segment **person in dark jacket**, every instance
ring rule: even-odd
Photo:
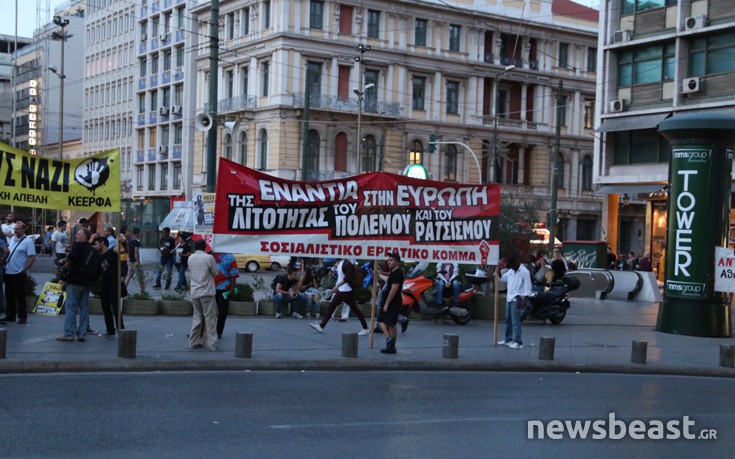
[[[555,248],[553,251],[551,266],[553,273],[553,277],[552,281],[560,281],[568,269],[567,263],[561,251]]]
[[[106,267],[102,275],[100,296],[100,300],[106,327],[106,332],[100,336],[114,336],[116,332],[124,328],[122,321],[122,317],[118,315],[120,300],[119,290],[122,278],[118,269],[118,254],[117,252],[119,245],[112,249],[109,249],[109,242],[107,238],[97,238],[94,243],[94,249],[101,253],[104,259]]]

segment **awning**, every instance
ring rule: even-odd
[[[604,120],[602,124],[595,132],[608,132],[629,131],[654,128],[662,121],[670,115],[670,111],[665,113],[610,118]]]
[[[197,222],[195,209],[191,207],[175,207],[164,219],[159,225],[159,231],[167,227],[176,232],[185,232],[196,233],[196,224]]]
[[[616,194],[627,194],[632,195],[656,193],[668,185],[664,184],[617,184],[615,185],[602,185],[599,189],[593,193],[597,195]]]

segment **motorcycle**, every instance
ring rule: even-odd
[[[537,319],[548,320],[555,325],[561,323],[565,317],[566,313],[570,306],[569,297],[569,292],[577,289],[580,285],[580,281],[575,277],[565,276],[559,281],[553,282],[548,290],[539,292],[535,292],[528,296],[528,301],[525,309],[521,314],[522,321],[529,317]]]
[[[461,284],[460,289],[459,306],[444,307],[437,305],[433,293],[435,280],[431,277],[422,275],[430,263],[423,262],[416,265],[411,272],[407,275],[402,288],[403,304],[407,318],[411,312],[427,315],[432,315],[436,318],[443,318],[449,315],[455,323],[461,325],[467,324],[471,320],[470,303],[477,291],[477,285],[466,283]],[[451,294],[452,289],[445,289],[445,293]]]

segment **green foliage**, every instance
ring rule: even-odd
[[[186,301],[186,299],[183,294],[167,293],[161,295],[161,300],[174,301]]]
[[[270,286],[270,283],[266,281],[264,277],[257,274],[253,274],[253,287],[252,285],[253,290],[261,293],[269,298],[272,296],[272,290]]]
[[[545,220],[545,215],[538,211],[544,208],[542,200],[538,198],[527,200],[522,200],[501,194],[500,213],[498,222],[500,249],[500,257],[506,259],[511,256],[519,256],[523,260],[527,260],[533,251],[530,241],[536,237],[531,225]]]
[[[132,294],[127,297],[127,299],[132,300],[154,300],[148,292],[137,292],[139,293]]]
[[[372,289],[365,287],[360,287],[355,290],[355,299],[358,304],[366,303],[371,301],[372,295]]]
[[[228,299],[232,301],[254,301],[254,292],[253,288],[250,284],[242,283],[237,283],[235,287],[235,292],[234,292],[228,296]]]
[[[27,274],[26,278],[25,287],[24,285],[25,291],[25,296],[37,296],[36,292],[37,282],[35,278]]]

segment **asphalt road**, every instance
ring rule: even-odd
[[[731,379],[619,375],[440,372],[199,372],[177,373],[15,375],[0,377],[3,393],[0,403],[0,453],[1,457],[172,457],[297,457],[302,458],[389,457],[393,458],[592,457],[730,457],[735,443],[735,393]],[[690,431],[717,429],[717,440],[615,440],[527,439],[528,420],[609,420],[613,411],[616,421],[668,422],[688,415],[695,424]]]

